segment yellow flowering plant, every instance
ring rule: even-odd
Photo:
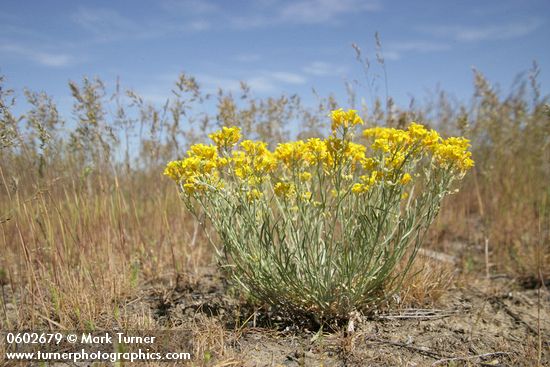
[[[265,143],[247,140],[241,142],[240,129],[227,126],[210,135],[213,145],[198,144],[191,147],[184,159],[168,163],[164,173],[177,183],[183,200],[193,214],[204,213],[217,233],[222,246],[216,247],[225,268],[242,288],[257,299],[282,308],[314,317],[319,322],[334,318],[345,319],[354,311],[368,311],[395,292],[410,267],[428,227],[434,219],[444,196],[451,192],[454,181],[461,179],[473,165],[468,140],[463,138],[442,138],[437,132],[412,122],[407,130],[378,127],[366,129],[363,133],[363,144],[354,142],[356,127],[364,123],[355,110],[331,112],[332,134],[326,139],[314,138],[279,144],[272,152]],[[399,263],[405,264],[399,272],[394,271]]]

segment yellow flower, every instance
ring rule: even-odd
[[[462,171],[466,171],[474,166],[474,162],[471,158],[471,152],[467,150],[470,147],[469,140],[461,137],[460,138],[450,137],[449,139],[443,140],[439,143],[432,146],[431,148],[436,159],[439,164],[445,167],[456,166]]]
[[[467,170],[473,167],[474,167],[475,163],[474,162],[471,158],[467,157],[468,158],[465,158],[460,162],[459,167],[463,170]]]
[[[234,167],[236,176],[241,179],[246,180],[249,182],[259,183],[268,178],[268,174],[276,169],[277,163],[271,152],[267,148],[267,144],[263,142],[255,142],[248,140],[241,142],[241,146],[244,151],[233,151],[233,157]],[[252,181],[249,180],[253,177]]]
[[[302,172],[300,175],[300,180],[305,182],[310,180],[312,176],[312,174],[308,172]]]
[[[272,153],[267,150],[265,153],[258,156],[253,161],[256,172],[261,175],[264,175],[275,170],[277,166],[277,162]]]
[[[304,164],[304,156],[306,153],[306,144],[300,140],[300,141],[284,143],[279,144],[275,150],[274,155],[276,158],[288,168],[290,169]]]
[[[332,111],[331,114],[332,122],[331,127],[334,133],[337,129],[341,127],[346,129],[352,126],[364,123],[360,116],[358,115],[356,110],[349,110],[346,112],[342,108]]]
[[[306,143],[306,151],[304,155],[304,160],[310,165],[316,165],[320,163],[324,162],[327,156],[327,148],[326,143],[322,140],[318,138],[309,138]]]
[[[426,136],[424,138],[422,142],[424,146],[428,147],[429,148],[433,146],[438,143],[441,139],[440,135],[434,130],[430,130]]]
[[[353,193],[358,194],[362,193],[365,188],[365,185],[359,183],[355,183],[352,187],[352,191]]]
[[[215,146],[202,144],[196,144],[192,146],[191,145],[189,153],[188,154],[189,157],[198,157],[204,159],[211,160],[217,157],[217,150]]]
[[[326,154],[324,163],[326,167],[332,168],[340,162],[342,158],[342,153],[344,152],[348,142],[337,138],[332,136],[325,140],[327,154]]]
[[[378,163],[374,159],[369,157],[362,160],[361,159],[361,164],[364,169],[370,171],[377,167]]]
[[[282,182],[278,182],[274,187],[274,191],[277,196],[284,197],[289,197],[294,196],[295,192],[295,188],[294,184],[290,183]]]
[[[383,176],[383,173],[379,171],[373,171],[370,176],[368,175],[362,175],[359,179],[363,182],[361,183],[355,183],[352,187],[352,192],[356,194],[360,194],[368,192]]]
[[[410,182],[412,178],[410,174],[409,173],[405,173],[401,178],[400,183],[403,185],[405,185]]]
[[[181,164],[181,161],[172,161],[167,164],[167,165],[163,173],[165,175],[169,177],[175,181],[180,181],[185,172]]]
[[[351,159],[353,163],[357,163],[365,159],[366,147],[360,144],[356,144],[356,143],[351,142],[347,145],[345,153],[347,157]]]
[[[406,154],[401,151],[397,151],[385,162],[386,166],[390,167],[392,169],[398,169],[402,166],[404,162],[406,157],[405,155]]]
[[[216,161],[216,166],[220,168],[228,165],[229,163],[229,159],[227,158],[221,158],[219,157]]]
[[[260,185],[263,179],[262,177],[258,177],[258,176],[253,175],[248,178],[247,182],[249,186],[256,186]]]
[[[366,193],[382,181],[395,182],[405,186],[413,180],[412,173],[403,173],[405,165],[410,170],[427,155],[432,159],[433,167],[442,167],[452,174],[462,173],[474,166],[469,140],[461,137],[442,139],[436,131],[426,129],[423,125],[413,122],[405,130],[381,127],[368,128],[363,132],[374,152],[373,156],[367,157],[368,148],[345,137],[348,129],[363,123],[355,110],[338,109],[331,112],[333,135],[325,139],[314,138],[279,144],[273,153],[263,141],[243,140],[235,150],[230,150],[239,142],[241,135],[239,127],[224,127],[209,135],[215,145],[197,144],[191,146],[184,159],[168,162],[163,173],[178,183],[185,194],[193,195],[197,192],[209,192],[228,187],[231,191],[235,188],[229,180],[237,178],[237,188],[245,188],[246,197],[250,202],[262,198],[261,184],[271,179],[272,173],[278,170],[277,174],[284,178],[293,177],[291,181],[277,182],[273,187],[274,193],[280,197],[311,201],[312,193],[306,189],[314,174],[325,175],[329,183],[338,174],[340,181],[347,189],[342,188],[338,191],[325,187],[333,196],[343,195],[348,190],[356,194]]]
[[[177,182],[185,181],[192,177],[199,175],[207,175],[216,173],[217,163],[216,153],[211,151],[210,147],[200,144],[199,144],[192,147],[192,151],[188,152],[188,157],[182,160],[169,162],[164,170],[164,174]]]
[[[184,191],[188,194],[191,194],[195,192],[196,191],[196,187],[195,184],[191,183],[185,183],[183,186]]]
[[[247,196],[248,201],[251,202],[255,201],[259,199],[263,196],[263,193],[256,189],[255,189],[248,191]]]
[[[222,129],[215,132],[209,135],[209,136],[214,142],[218,147],[228,148],[236,145],[241,138],[240,128],[236,127],[222,127]]]
[[[467,150],[470,146],[470,141],[467,139],[463,137],[449,137],[449,138],[445,140],[445,143],[454,147],[458,148],[462,150]]]
[[[377,138],[372,145],[372,149],[385,152],[389,152],[390,150],[390,145],[388,140],[386,139],[381,138]]]
[[[413,122],[408,126],[408,131],[412,138],[420,140],[421,139],[428,135],[428,132],[423,125]]]
[[[393,128],[386,128],[376,127],[374,128],[366,129],[362,134],[367,138],[373,138],[373,143],[371,146],[374,150],[386,153],[392,153],[401,152],[401,154],[405,154],[412,147],[413,139],[410,132]]]

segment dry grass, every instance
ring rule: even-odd
[[[167,188],[163,191],[151,187],[151,194],[144,197],[133,197],[123,192],[117,182],[108,192],[90,195],[75,190],[76,182],[71,182],[60,198],[53,198],[50,191],[42,190],[26,200],[17,191],[11,200],[18,206],[11,213],[11,218],[4,224],[3,245],[7,250],[2,267],[6,272],[10,287],[14,290],[23,288],[24,292],[13,292],[22,298],[15,303],[21,307],[18,325],[6,324],[7,328],[26,325],[33,327],[40,325],[72,327],[84,329],[108,326],[115,314],[115,309],[121,300],[131,298],[142,283],[168,272],[173,272],[183,268],[191,269],[209,256],[204,246],[191,246],[190,229],[192,224],[185,225],[186,214],[173,198],[174,192]]]
[[[181,74],[171,101],[161,109],[148,105],[134,91],[122,95],[118,86],[111,99],[100,80],[71,83],[78,120],[76,126],[64,123],[48,95],[27,92],[30,109],[23,117],[11,114],[11,92],[2,84],[0,91],[0,280],[0,329],[40,328],[89,330],[114,327],[133,328],[156,325],[150,311],[130,307],[147,285],[162,278],[178,283],[178,274],[196,274],[199,268],[212,263],[212,252],[203,233],[178,201],[175,190],[160,174],[163,163],[180,155],[185,145],[204,137],[213,125],[238,124],[249,136],[275,143],[289,135],[289,124],[293,121],[302,121],[301,137],[323,133],[327,111],[337,105],[333,98],[321,99],[317,109],[305,108],[297,98],[254,99],[245,84],[238,98],[223,92],[216,97],[204,96],[194,78]],[[403,305],[432,305],[446,292],[458,272],[482,277],[504,274],[540,283],[549,278],[550,247],[550,111],[546,98],[539,95],[534,67],[528,80],[503,98],[479,73],[474,74],[476,91],[472,104],[468,106],[455,105],[443,96],[430,105],[399,111],[394,107],[389,114],[378,100],[365,120],[399,127],[413,118],[447,132],[464,134],[472,139],[476,169],[463,183],[461,191],[444,202],[439,218],[430,232],[427,248],[456,258],[456,264],[420,255],[415,274],[404,283],[401,299]],[[238,364],[235,352],[227,350],[228,339],[236,337],[221,324],[207,317],[197,320],[195,353],[207,359],[212,357],[222,365]],[[541,347],[535,338],[525,345],[525,354],[538,355]],[[217,97],[217,114],[208,114],[205,105]],[[114,115],[106,114],[108,103],[113,103]]]

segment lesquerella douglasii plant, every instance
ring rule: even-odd
[[[460,179],[473,164],[468,139],[452,137],[444,140],[437,132],[413,122],[406,130],[378,127],[366,129],[363,133],[367,144],[353,142],[356,127],[364,123],[354,110],[339,110],[332,111],[332,134],[326,139],[317,138],[279,144],[273,152],[261,141],[242,140],[238,127],[225,127],[210,135],[214,145],[197,144],[192,146],[184,159],[168,163],[164,173],[177,183],[186,206],[195,216],[204,213],[219,236],[218,253],[235,281],[252,296],[267,303],[315,317],[319,321],[330,319],[344,319],[353,311],[367,311],[397,290],[401,281],[409,269],[428,227],[436,215],[442,198],[451,192],[453,181]]]

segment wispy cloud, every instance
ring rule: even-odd
[[[139,22],[123,15],[113,9],[105,8],[80,8],[77,12],[72,15],[72,20],[82,28],[94,35],[96,41],[102,41],[106,42],[130,39],[155,39],[170,34],[205,31],[211,28],[211,23],[205,19],[195,17],[176,21],[157,18],[147,21]]]
[[[381,1],[375,0],[297,0],[283,3],[277,2],[266,2],[263,8],[251,14],[235,16],[231,18],[231,23],[235,28],[245,29],[284,24],[334,24],[339,22],[341,17],[347,14],[378,11],[382,9]]]
[[[297,84],[295,85],[303,84],[306,82],[306,78],[303,76],[295,73],[278,71],[279,72],[271,72],[267,73],[267,77],[276,81],[278,81],[282,82],[286,84]]]
[[[280,89],[276,82],[270,78],[265,76],[258,76],[252,77],[244,81],[248,84],[252,90],[261,93],[273,93]]]
[[[394,42],[388,42],[385,46],[383,50],[383,55],[385,59],[392,60],[398,60],[402,58],[405,53],[423,53],[436,52],[447,51],[451,49],[451,46],[449,44],[441,42],[435,42],[423,40],[408,40],[410,41]]]
[[[221,77],[211,74],[197,74],[197,81],[204,87],[207,92],[211,93],[216,91],[220,88],[226,91],[235,92],[239,91],[241,86],[241,81],[245,82],[254,91],[260,93],[270,93],[279,92],[290,86],[302,85],[308,82],[306,77],[296,73],[284,71],[259,71],[255,72],[247,72],[246,77],[240,78],[235,78]]]
[[[72,19],[75,23],[93,34],[101,40],[110,40],[127,37],[132,35],[141,34],[140,28],[138,24],[128,18],[123,16],[114,10],[110,9],[90,8],[80,8],[77,12],[73,14]]]
[[[252,14],[254,15],[240,16],[232,16],[229,21],[230,27],[238,29],[247,30],[247,29],[263,27],[276,24],[275,18],[266,16],[259,14]]]
[[[281,85],[271,78],[267,76],[258,75],[240,79],[236,78],[221,77],[217,75],[209,74],[197,74],[197,80],[207,93],[215,93],[219,88],[227,92],[238,93],[241,89],[241,82],[245,82],[252,90],[252,92],[269,94],[281,90]]]
[[[226,91],[235,92],[240,89],[240,81],[234,78],[222,77],[216,75],[204,73],[197,73],[196,78],[197,82],[204,88],[207,93],[214,93],[220,88]]]
[[[81,27],[94,35],[96,40],[103,41],[111,41],[129,39],[151,39],[183,32],[195,32],[208,30],[214,28],[247,29],[285,24],[336,24],[340,22],[343,16],[358,13],[379,11],[382,7],[380,0],[301,0],[278,2],[280,1],[260,1],[243,9],[236,11],[229,6],[222,9],[221,5],[212,1],[190,0],[165,0],[160,3],[160,7],[164,12],[151,19],[139,20],[123,14],[112,8],[100,8],[80,7],[72,16],[72,20]]]
[[[545,23],[540,19],[530,19],[524,21],[505,24],[498,24],[474,26],[456,25],[430,26],[426,26],[418,27],[419,30],[434,36],[450,38],[456,41],[463,42],[475,42],[497,40],[503,40],[519,38],[529,35]]]
[[[58,53],[42,51],[39,51],[34,48],[13,44],[7,43],[5,44],[0,44],[0,53],[7,55],[7,56],[12,55],[18,56],[40,65],[51,67],[64,67],[72,64],[76,61],[74,57],[65,53]]]
[[[170,12],[177,11],[182,11],[187,13],[198,14],[208,14],[219,11],[220,9],[218,5],[208,1],[204,0],[165,0],[161,2],[161,7]]]
[[[387,44],[388,49],[389,49],[401,52],[408,52],[406,51],[415,52],[422,52],[445,51],[451,48],[449,44],[438,42],[434,42],[422,40],[410,40],[412,41],[396,42],[391,42]]]
[[[332,76],[346,72],[346,68],[342,66],[337,66],[330,63],[325,62],[321,61],[315,61],[303,67],[303,71],[307,74],[315,76]]]
[[[226,92],[238,94],[241,90],[241,82],[246,83],[254,93],[269,95],[283,92],[297,86],[307,83],[307,78],[300,74],[288,71],[252,70],[242,70],[238,71],[213,73],[203,73],[199,72],[193,74],[204,93],[215,94],[220,88]],[[150,80],[146,82],[142,81],[141,86],[138,86],[134,89],[147,101],[156,104],[161,104],[166,102],[167,98],[171,97],[170,91],[178,76],[177,72],[167,72],[155,76]]]
[[[280,19],[287,22],[298,23],[307,23],[311,24],[320,23],[325,23],[333,20],[337,17],[344,14],[371,11],[377,11],[381,9],[381,5],[378,1],[360,0],[299,0],[291,2],[282,8],[280,12]]]
[[[209,30],[212,26],[211,23],[205,20],[195,20],[185,24],[181,27],[179,27],[179,30],[195,31],[196,32]],[[176,32],[177,28],[176,29],[172,28]]]

